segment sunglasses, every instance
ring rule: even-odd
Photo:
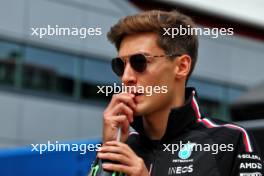
[[[133,70],[134,70],[139,73],[143,73],[146,69],[148,60],[146,59],[149,58],[168,57],[177,56],[181,56],[180,54],[162,55],[156,55],[152,56],[144,54],[135,54],[130,56],[129,56],[128,60]],[[119,57],[112,59],[111,65],[114,73],[119,76],[122,76],[124,73],[126,63],[125,63],[124,59],[123,59]]]

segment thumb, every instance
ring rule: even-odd
[[[121,142],[125,142],[127,140],[129,133],[129,123],[130,122],[126,121],[122,124],[121,131]]]

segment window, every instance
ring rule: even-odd
[[[191,86],[195,87],[197,90],[200,101],[201,108],[202,114],[213,118],[217,118],[222,120],[231,121],[232,119],[231,115],[230,114],[230,103],[236,99],[238,97],[246,90],[240,87],[237,87],[221,83],[213,82],[202,80],[191,78],[189,81],[188,85]]]
[[[119,80],[117,76],[113,73],[111,69],[111,65],[109,61],[104,61],[96,59],[84,59],[83,69],[82,80],[82,87],[81,85],[82,91],[82,98],[86,99],[89,98],[94,98],[98,99],[109,100],[112,96],[106,97],[106,95],[101,93],[99,95],[97,92],[99,89],[98,90],[97,86],[106,85],[113,85],[114,82],[119,83]]]
[[[15,79],[19,78],[18,77],[18,72],[17,74],[18,67],[17,63],[19,63],[18,61],[21,59],[22,55],[21,47],[19,45],[3,41],[0,41],[0,84],[9,85],[14,85],[15,83]]]
[[[23,67],[23,87],[37,90],[41,90],[51,92],[67,95],[73,95],[74,87],[75,72],[74,67],[75,63],[79,60],[78,58],[70,55],[34,48],[27,47],[25,50],[25,57]]]

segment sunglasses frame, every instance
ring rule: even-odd
[[[161,55],[150,55],[146,53],[137,53],[130,55],[126,56],[113,58],[111,61],[111,64],[113,72],[118,76],[123,76],[125,68],[127,62],[129,62],[133,70],[139,73],[141,73],[145,71],[147,66],[147,58],[151,58],[168,57],[178,57],[182,55],[183,54],[177,54]],[[133,64],[131,64],[131,58],[132,56],[136,56],[137,55],[141,55],[145,57],[145,63],[146,61],[145,65],[146,65],[143,71],[139,71],[133,67]],[[117,71],[115,71],[114,61],[118,60],[116,59],[119,59],[123,61],[124,67],[122,73],[123,74],[119,74],[119,72]],[[128,58],[129,59],[124,59],[124,58]]]

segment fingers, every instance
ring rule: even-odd
[[[142,158],[138,157],[134,152],[128,145],[121,142],[115,141],[111,141],[107,142],[101,147],[99,153],[98,151],[97,157],[103,159],[118,162],[116,163],[111,163],[109,162],[103,163],[103,169],[119,172],[125,173],[126,175],[135,176],[145,176],[149,175],[148,171]]]
[[[126,137],[129,131],[129,122],[126,115],[119,115],[117,116],[113,116],[104,119],[104,124],[103,133],[104,133],[103,137],[103,141],[104,143],[108,141],[115,140],[117,139],[118,128],[121,126],[122,130],[122,135]],[[124,139],[121,141],[125,141],[125,139]]]
[[[113,109],[111,109],[109,113],[115,115],[120,115],[120,114],[128,116],[127,117],[127,118],[131,124],[133,121],[133,110],[125,104],[121,102],[122,103],[117,104]]]
[[[133,153],[131,153],[132,150],[125,144],[120,142],[114,141],[110,141],[112,142],[106,142],[100,149],[100,150],[97,155],[98,158],[106,160],[114,161],[118,162],[118,164],[110,163],[104,163],[103,165],[104,169],[126,173],[131,173],[131,166],[133,166],[133,162],[137,156]]]
[[[120,115],[118,116],[113,116],[113,118],[117,123],[118,121],[117,127],[118,129],[121,125],[121,130],[123,137],[124,135],[126,136],[129,132],[129,122],[127,118],[128,117],[124,115]],[[117,134],[116,132],[116,136],[115,141],[117,138]]]
[[[101,152],[97,154],[97,157],[103,159],[107,160],[114,161],[121,163],[125,165],[129,165],[130,163],[128,162],[130,162],[128,158],[129,157],[126,157],[123,155],[115,153],[103,153]]]
[[[113,95],[110,103],[106,109],[107,112],[119,103],[122,102],[128,105],[131,109],[135,110],[136,106],[134,99],[135,95],[134,94],[122,93],[120,94],[115,94]]]
[[[114,140],[116,140],[117,132],[119,127],[121,127],[122,131],[121,139],[123,142],[127,140],[129,129],[129,123],[133,123],[133,116],[136,106],[134,99],[135,94],[122,93],[121,94],[117,94],[113,95],[112,99],[105,111],[104,113],[103,128],[103,142]]]
[[[132,168],[128,166],[119,164],[105,163],[102,165],[104,169],[112,171],[117,171],[122,173],[126,173],[126,175],[133,175],[131,174],[132,172]]]
[[[108,141],[110,142],[106,142],[100,149],[100,153],[105,153],[109,152],[114,153],[121,154],[128,157],[131,155],[132,155],[135,153],[127,146],[128,145],[117,141]]]
[[[111,120],[116,122],[118,124],[116,125],[123,124],[125,125],[126,122],[129,123],[126,115],[118,115],[114,116],[111,116]]]

